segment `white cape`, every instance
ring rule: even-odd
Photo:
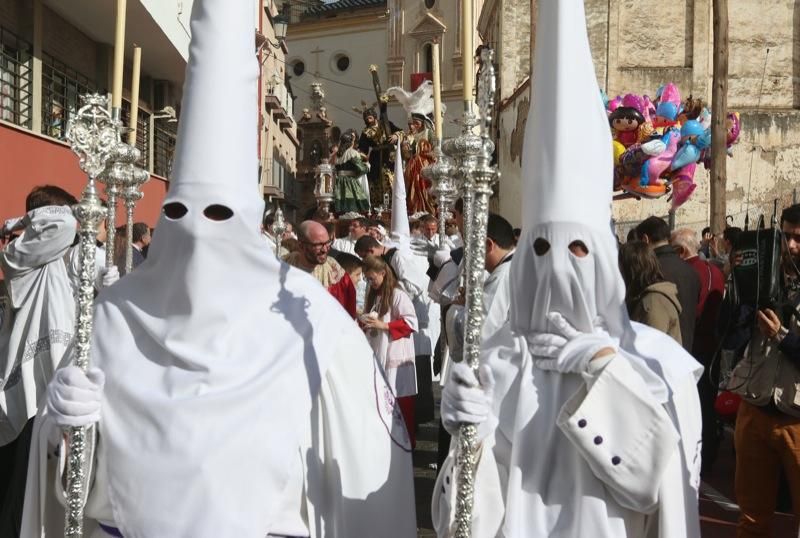
[[[28,224],[20,236],[5,247],[0,257],[9,299],[0,332],[0,447],[16,439],[28,419],[37,413],[46,386],[67,351],[72,340],[75,316],[75,304],[67,273],[67,266],[64,258],[75,238],[77,223],[70,208],[65,206],[48,206],[33,210],[26,217]]]
[[[524,339],[512,336],[508,323],[486,343],[485,361],[491,366],[496,378],[493,412],[499,423],[495,434],[484,441],[476,475],[473,537],[592,538],[699,538],[697,495],[699,480],[700,419],[695,382],[699,371],[682,349],[667,336],[636,323],[638,349],[658,345],[661,350],[647,362],[667,384],[672,395],[664,406],[652,397],[644,381],[621,354],[613,358],[606,367],[592,377],[546,371],[535,366]],[[455,443],[435,485],[432,513],[438,536],[449,536],[455,509]]]
[[[304,504],[311,538],[344,538],[373,535],[379,529],[380,535],[389,538],[411,538],[416,536],[413,473],[408,435],[394,397],[361,332],[354,325],[339,336],[336,355],[325,373],[304,434],[292,451],[301,457]],[[32,446],[39,453],[30,459],[22,534],[23,538],[63,537],[63,491],[56,476],[63,467],[63,458],[48,457],[46,416],[37,417]],[[97,520],[116,526],[108,477],[117,470],[104,445],[101,427],[97,470],[87,508],[87,537],[107,538],[101,530],[93,537],[92,530],[97,528]],[[184,520],[189,537],[240,535],[231,530],[231,534],[216,534],[194,527],[190,520]],[[176,501],[154,517],[190,518],[199,514],[179,515],[180,501]],[[199,440],[199,450],[208,451],[207,440]],[[244,514],[234,510],[232,517],[243,518]],[[135,442],[136,433],[131,431],[130,442]],[[173,484],[172,488],[179,490],[183,484]],[[133,485],[140,481],[126,477]]]

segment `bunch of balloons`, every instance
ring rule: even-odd
[[[658,198],[671,193],[672,209],[676,209],[686,202],[697,187],[694,178],[698,163],[703,163],[706,168],[710,168],[711,124],[711,114],[703,101],[690,96],[683,102],[676,84],[669,83],[660,87],[652,100],[649,96],[630,94],[610,99],[603,94],[613,138],[614,168],[614,191],[622,191],[637,198]],[[727,113],[727,142],[728,154],[732,156],[732,147],[738,140],[741,126],[739,113]]]

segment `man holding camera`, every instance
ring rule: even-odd
[[[800,203],[785,209],[781,215],[782,243],[782,273],[785,299],[774,308],[763,308],[757,311],[755,321],[756,326],[744,357],[733,372],[728,388],[743,397],[737,416],[735,436],[736,460],[735,494],[741,510],[736,538],[762,537],[771,536],[771,521],[775,508],[781,466],[790,484],[794,513],[800,516],[800,315],[797,310],[800,299],[797,286],[800,261]],[[741,257],[735,257],[736,261],[741,263]]]

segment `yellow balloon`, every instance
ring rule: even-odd
[[[626,149],[623,144],[616,140],[613,140],[612,145],[613,149],[614,165],[617,166],[620,164],[620,159],[622,155]]]

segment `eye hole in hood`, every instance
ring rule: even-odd
[[[163,206],[162,211],[167,218],[171,220],[178,220],[185,216],[188,211],[187,207],[183,204],[179,202],[171,202]]]
[[[212,204],[205,208],[203,213],[209,220],[216,221],[224,221],[230,219],[233,215],[233,211],[229,207],[219,204]]]
[[[550,249],[550,243],[546,240],[542,238],[537,238],[533,245],[534,251],[537,256],[542,256],[547,253]]]
[[[570,243],[568,247],[572,255],[573,255],[579,258],[582,258],[588,255],[589,251],[588,248],[584,242],[580,240],[575,240]]]

